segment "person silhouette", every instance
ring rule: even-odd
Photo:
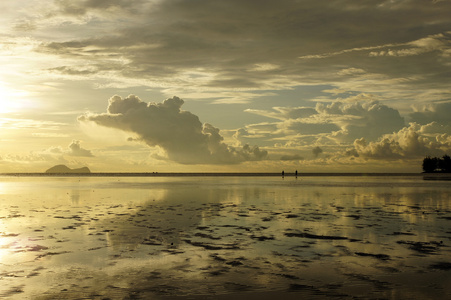
[[[282,171],[282,177],[284,177],[284,171]]]

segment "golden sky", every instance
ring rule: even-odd
[[[0,127],[0,172],[41,172],[59,163],[72,167],[88,166],[93,172],[249,171],[264,172],[292,171],[323,172],[421,172],[421,160],[426,156],[440,156],[451,153],[451,0],[320,0],[316,1],[170,0],[14,0],[0,3]]]

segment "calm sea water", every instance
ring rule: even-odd
[[[15,299],[86,299],[251,298],[273,298],[276,294],[285,297],[332,298],[443,299],[451,297],[451,181],[423,181],[421,177],[337,177],[138,177],[134,178],[114,177],[0,177],[0,298]]]

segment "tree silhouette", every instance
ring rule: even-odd
[[[447,155],[445,155],[441,158],[433,157],[434,158],[428,157],[424,158],[422,166],[423,167],[423,171],[427,173],[436,172],[443,172],[450,173],[451,171],[451,157]]]
[[[439,169],[443,172],[451,172],[451,157],[447,155],[445,155],[439,160],[438,165]]]
[[[429,157],[424,158],[422,166],[423,167],[423,171],[427,173],[433,172],[437,169],[437,165],[436,158],[432,158],[428,156]]]

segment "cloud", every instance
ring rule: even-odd
[[[304,160],[304,159],[301,155],[297,154],[292,154],[294,155],[282,155],[280,158],[280,160],[285,161],[295,161]]]
[[[265,116],[271,118],[282,120],[289,119],[293,119],[304,118],[309,117],[318,113],[315,108],[309,107],[296,107],[292,108],[282,107],[273,107],[274,112],[269,111],[254,109],[246,109],[245,111],[255,114]]]
[[[314,135],[325,133],[329,133],[334,132],[340,130],[340,127],[335,124],[330,120],[319,120],[315,118],[310,119],[287,120],[278,125],[279,129],[288,134]]]
[[[327,53],[318,54],[301,56],[300,55],[299,59],[318,59],[327,58],[353,52],[367,51],[372,50],[390,47],[403,45],[405,44],[396,45],[398,44],[388,44],[384,45],[374,46],[364,47],[360,47],[348,49],[346,49],[339,51]],[[371,54],[372,54],[377,52],[371,52]]]
[[[19,129],[28,129],[43,130],[47,130],[53,132],[57,130],[66,125],[65,123],[58,122],[54,122],[50,120],[37,120],[33,119],[15,118],[6,118],[0,117],[0,125],[2,128]]]
[[[248,70],[257,72],[268,71],[275,70],[279,68],[279,66],[273,64],[267,63],[257,63],[250,69]]]
[[[141,140],[151,147],[158,146],[165,150],[169,160],[185,164],[232,164],[252,160],[259,160],[265,158],[268,152],[261,150],[256,146],[252,147],[245,145],[240,148],[231,147],[224,143],[219,129],[207,123],[202,124],[197,116],[181,109],[184,101],[177,97],[167,99],[161,103],[146,103],[133,94],[125,98],[118,96],[110,97],[107,113],[97,114],[90,114],[78,117],[80,122],[93,122],[99,125],[133,133]]]
[[[48,133],[40,132],[38,133],[32,133],[32,136],[38,137],[42,137],[46,138],[50,137],[59,138],[65,138],[69,136],[68,134],[62,133]]]
[[[379,142],[381,136],[398,132],[406,125],[398,110],[405,113],[412,102],[419,105],[432,100],[436,102],[450,101],[449,86],[450,79],[451,1],[367,0],[270,1],[210,0],[72,0],[32,1],[4,1],[2,12],[4,37],[0,45],[0,55],[3,59],[4,79],[20,85],[29,92],[30,104],[23,107],[44,118],[51,117],[46,112],[62,108],[72,111],[103,111],[102,101],[95,101],[96,95],[120,93],[119,88],[132,87],[137,92],[147,90],[152,94],[169,95],[184,95],[184,99],[195,99],[198,114],[214,120],[213,110],[221,111],[224,103],[234,103],[227,110],[251,108],[248,112],[258,115],[248,119],[238,112],[236,118],[221,118],[221,128],[234,129],[242,127],[235,140],[201,122],[186,131],[198,139],[199,149],[180,141],[186,152],[176,148],[175,142],[157,138],[124,117],[130,113],[106,113],[101,123],[117,122],[102,128],[93,121],[81,128],[92,136],[104,129],[103,139],[112,139],[111,143],[121,144],[127,137],[108,134],[115,128],[126,129],[133,138],[161,147],[166,153],[157,153],[162,157],[193,163],[200,160],[198,156],[188,157],[190,153],[202,153],[207,161],[230,163],[259,157],[241,147],[246,143],[267,147],[302,148],[301,156],[312,158],[311,149],[317,145],[333,154],[331,146],[349,148],[355,140],[363,138],[367,144]],[[444,104],[423,106],[405,119],[423,125],[438,123],[424,128],[417,134],[433,139],[432,135],[449,133],[449,110]],[[65,134],[72,127],[68,117],[58,116],[66,124],[44,124],[49,130],[36,130],[35,137],[50,137],[64,129]],[[36,128],[35,123],[4,120],[0,122],[10,128]],[[358,99],[348,98],[363,93],[374,95]],[[218,103],[211,111],[203,103]],[[315,107],[311,99],[320,103]],[[263,117],[271,118],[267,124]],[[373,102],[371,96],[381,102]]]
[[[64,153],[64,150],[59,146],[55,146],[51,147],[45,150],[43,153],[51,154],[56,155],[60,155]]]
[[[420,124],[427,124],[433,122],[444,125],[451,125],[451,102],[445,102],[443,103],[433,103],[425,105],[416,111],[410,114],[410,118],[411,118],[413,122],[416,122]]]
[[[388,159],[399,159],[418,158],[426,156],[440,156],[451,152],[451,136],[448,134],[424,135],[425,127],[430,125],[422,126],[416,123],[410,123],[408,127],[405,127],[396,133],[385,135],[375,142],[368,142],[363,138],[354,140],[354,149],[348,150],[348,155],[358,156],[366,158],[379,159],[385,160]]]
[[[318,103],[316,109],[319,113],[330,118],[341,129],[335,133],[335,137],[342,141],[349,141],[357,138],[364,137],[369,140],[374,140],[378,138],[383,134],[395,132],[404,127],[405,123],[404,119],[397,110],[370,98],[365,100],[349,101],[336,101],[329,104]]]
[[[450,8],[449,0],[438,3],[394,4],[387,1],[367,1],[359,6],[353,1],[309,1],[245,2],[236,0],[222,1],[199,0],[195,2],[183,0],[168,1],[82,0],[78,1],[60,0],[46,5],[41,3],[37,12],[28,9],[28,22],[36,25],[35,33],[28,43],[28,52],[38,51],[40,65],[34,68],[41,78],[47,76],[53,79],[89,80],[98,88],[148,87],[158,89],[164,95],[184,94],[184,99],[200,99],[220,104],[233,103],[247,103],[260,98],[269,101],[268,92],[286,99],[290,93],[280,92],[308,85],[354,93],[366,92],[383,94],[386,99],[397,101],[412,100],[412,91],[416,90],[417,101],[425,101],[419,90],[427,90],[432,82],[436,87],[436,97],[447,90],[449,79],[447,75],[449,61],[443,56],[450,51],[448,30],[451,23],[446,13]],[[400,56],[403,51],[417,51],[427,49],[422,58],[428,58],[421,62],[413,55]],[[292,106],[307,98],[300,93],[298,99],[290,99]],[[397,51],[398,56],[382,55],[391,51]],[[35,16],[48,16],[46,23]],[[299,59],[299,57],[320,57],[323,59]]]
[[[364,74],[366,73],[365,70],[356,68],[346,68],[348,69],[343,69],[336,73],[339,75],[344,76],[352,76]]]
[[[45,163],[63,162],[67,162],[67,161],[63,156],[59,155],[53,155],[56,153],[42,152],[32,152],[28,154],[7,154],[2,157],[2,160],[6,162],[14,162],[26,165],[27,164],[36,163],[47,164]]]
[[[258,146],[252,146],[252,147],[247,144],[245,144],[242,148],[240,155],[247,161],[254,160],[262,160],[266,158],[267,156],[267,151],[265,150],[260,150]]]
[[[368,52],[410,49],[442,49],[446,43],[446,33],[450,24],[447,12],[451,5],[447,2],[434,4],[418,3],[414,6],[381,4],[380,1],[369,1],[364,5],[355,5],[355,1],[340,1],[340,6],[334,1],[316,1],[312,2],[284,0],[275,2],[268,1],[258,2],[200,0],[195,2],[183,0],[171,1],[136,1],[123,0],[105,1],[93,0],[79,1],[59,0],[54,14],[73,15],[79,16],[116,10],[116,19],[106,18],[101,22],[97,19],[88,19],[87,30],[76,36],[42,44],[41,50],[52,54],[68,56],[93,67],[79,70],[75,66],[85,65],[80,63],[56,67],[54,71],[75,73],[92,70],[99,73],[111,70],[113,65],[117,75],[126,78],[147,79],[148,84],[165,85],[160,79],[179,81],[187,90],[193,80],[201,80],[203,88],[231,87],[252,89],[261,87],[280,89],[296,85],[300,82],[323,80],[327,78],[334,82],[334,65],[343,67],[343,63],[321,65],[303,60],[297,57],[331,57],[341,55],[356,55],[355,64],[368,64]],[[420,24],[435,24],[421,31],[411,30]],[[368,69],[381,69],[381,65],[374,60]],[[104,30],[114,22],[114,32]],[[443,32],[442,37],[432,33]],[[367,34],[369,26],[373,34]],[[348,68],[362,69],[352,65]]]
[[[137,6],[139,6],[145,1],[141,0],[56,0],[55,2],[58,8],[59,12],[67,15],[82,16],[86,14],[91,11],[99,11],[104,12],[110,10],[116,10],[123,11],[138,12]]]
[[[68,146],[69,150],[67,153],[68,154],[72,156],[88,157],[92,157],[94,156],[91,152],[90,150],[85,149],[81,147],[80,143],[81,142],[77,140],[73,140],[71,144]]]
[[[91,151],[91,150],[84,149],[81,145],[79,140],[74,140],[66,147],[68,148],[64,148],[60,146],[52,146],[38,153],[39,155],[52,156],[61,156],[67,155],[77,157],[94,157],[94,156]]]
[[[420,132],[423,134],[427,135],[428,134],[438,134],[451,133],[451,125],[446,125],[440,124],[434,121],[430,123],[422,126],[421,127]]]
[[[318,146],[312,149],[312,152],[314,155],[316,159],[322,152],[323,154],[323,150]]]
[[[346,49],[334,52],[310,55],[301,56],[300,59],[322,59],[354,52],[363,52],[368,53],[368,55],[372,57],[383,56],[413,56],[434,51],[438,51],[442,53],[448,50],[451,45],[449,33],[447,32],[427,36],[413,41],[402,43],[394,43],[375,46],[359,47],[348,49]],[[380,50],[378,51],[371,51],[373,50]]]
[[[398,47],[404,46],[408,46],[407,48],[397,49],[390,49],[390,45],[384,46],[388,49],[369,53],[370,56],[411,56],[418,55],[434,51],[437,51],[442,53],[446,51],[450,48],[451,44],[450,37],[448,33],[441,33],[439,34],[431,35],[420,39],[409,42],[404,44],[396,45]]]
[[[301,107],[275,107],[272,111],[260,110],[245,110],[248,112],[271,118],[281,120],[271,124],[272,132],[267,131],[268,126],[260,127],[251,125],[247,126],[247,134],[251,133],[255,135],[277,138],[291,138],[289,142],[293,143],[292,135],[298,135],[298,139],[304,139],[308,138],[308,143],[312,142],[310,136],[315,136],[329,142],[334,139],[336,143],[352,143],[355,139],[363,137],[369,141],[377,140],[380,136],[398,131],[405,126],[404,118],[400,115],[399,111],[377,101],[372,99],[371,95],[360,94],[356,96],[331,102],[321,103],[317,103],[315,108]],[[254,131],[250,131],[251,127]]]
[[[78,76],[84,76],[94,74],[95,74],[99,71],[93,66],[84,67],[86,66],[79,66],[73,67],[61,66],[63,67],[59,67],[47,69],[51,72],[55,71],[61,74],[71,75]]]

